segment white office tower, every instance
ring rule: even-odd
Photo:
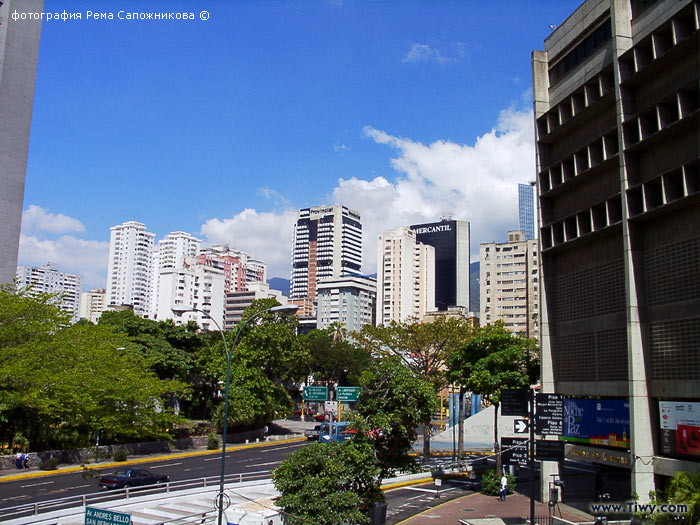
[[[110,228],[110,245],[107,282],[107,302],[109,307],[130,306],[136,315],[147,317],[151,310],[153,272],[152,253],[154,244],[155,234],[147,232],[144,224],[132,220]]]
[[[107,305],[106,298],[106,293],[105,289],[92,289],[91,291],[81,293],[80,310],[80,319],[84,319],[96,324],[103,311],[105,311]]]
[[[71,313],[71,322],[76,322],[79,318],[81,288],[82,284],[82,277],[78,275],[59,272],[50,262],[40,267],[18,267],[16,273],[16,286],[20,289],[27,289],[27,295],[32,296],[44,293],[57,294],[56,305],[62,310]]]
[[[232,249],[226,244],[217,244],[206,249],[202,249],[195,259],[196,263],[219,269],[223,272],[225,283],[225,293],[239,292],[248,290],[249,284],[253,282],[266,282],[267,274],[267,263],[252,258],[246,253],[238,250]]]
[[[159,276],[159,291],[157,303],[156,319],[161,320],[171,319],[177,324],[184,324],[191,320],[195,321],[203,330],[217,330],[224,327],[224,305],[225,297],[224,286],[225,280],[223,270],[204,264],[195,263],[196,258],[185,260],[183,268],[162,269]],[[198,312],[187,312],[181,315],[175,315],[171,309],[176,305],[192,307],[205,312],[208,316]],[[217,322],[212,322],[211,317]]]
[[[321,329],[326,328],[335,322],[341,322],[348,331],[360,331],[362,327],[367,324],[373,325],[375,321],[376,295],[376,279],[356,274],[351,274],[335,279],[322,280],[318,285],[317,292],[317,327]]]
[[[421,318],[428,312],[436,310],[435,301],[435,248],[417,242],[415,232],[408,227],[400,227],[380,234],[378,244],[377,267],[377,297],[376,324],[381,325],[393,321],[402,322],[414,318]]]
[[[152,313],[151,318],[157,319],[157,312],[158,308],[157,301],[159,293],[159,277],[162,270],[177,268],[183,268],[186,258],[191,257],[195,257],[199,251],[202,241],[186,232],[177,231],[170,233],[158,242],[153,251],[152,258],[153,275],[152,280],[152,294],[151,305]]]
[[[527,240],[523,231],[510,231],[508,235],[508,243],[484,243],[480,245],[480,321],[482,325],[492,324],[498,320],[502,320],[509,331],[535,338],[539,337],[538,248],[536,239]]]
[[[290,298],[297,299],[307,297],[314,301],[316,297],[317,284],[324,279],[340,277],[347,273],[356,273],[360,271],[362,259],[362,227],[359,213],[340,205],[300,209],[295,224],[290,293]]]

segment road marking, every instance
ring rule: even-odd
[[[204,459],[204,461],[220,461],[222,457],[218,456],[217,457],[209,458]],[[230,458],[230,456],[228,455],[224,456],[227,458]]]
[[[251,468],[259,466],[276,465],[280,463],[279,461],[273,461],[275,462],[270,462],[257,464],[247,465],[246,468]]]
[[[252,458],[243,460],[237,460],[240,462],[247,462],[262,459],[262,457],[256,457]]]
[[[21,495],[19,496],[12,497],[8,498],[5,498],[1,500],[0,501],[9,501],[21,499],[28,499],[31,497],[27,495]]]
[[[306,445],[305,443],[301,443],[297,444],[293,444],[288,446],[284,446],[275,448],[270,448],[266,447],[263,449],[259,450],[260,453],[265,453],[273,451],[281,450],[285,450],[290,448],[294,448],[303,446],[307,446]]]
[[[429,489],[414,487],[404,487],[404,489],[409,490],[421,492],[426,492],[434,494],[436,491],[436,489]]]
[[[153,466],[149,467],[152,469],[162,468],[172,466],[181,465],[182,463],[183,462],[179,462],[177,463],[173,463],[162,465]]]
[[[194,470],[202,470],[205,468],[201,467],[193,467],[195,468],[191,468],[183,469],[184,472],[188,472]]]
[[[51,481],[47,481],[49,482],[44,482],[32,484],[24,485],[20,486],[20,488],[25,488],[38,486],[43,485],[53,484],[55,482]]]

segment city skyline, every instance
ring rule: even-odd
[[[204,1],[196,8],[209,10],[209,20],[151,21],[117,20],[117,2],[100,3],[101,13],[113,13],[115,20],[85,20],[90,3],[74,1],[67,6],[48,0],[43,10],[82,12],[82,20],[43,22],[20,247],[20,265],[40,265],[50,261],[66,271],[83,275],[85,289],[105,286],[109,227],[129,220],[146,223],[159,239],[171,231],[186,231],[210,244],[227,243],[269,263],[269,276],[288,277],[295,210],[308,206],[341,204],[361,212],[364,232],[363,272],[373,273],[376,263],[376,238],[385,227],[436,221],[445,213],[472,223],[472,261],[477,259],[478,243],[502,239],[517,223],[517,182],[533,179],[534,161],[529,53],[579,2],[480,5],[323,2],[230,4]],[[164,11],[160,2],[142,2],[139,11]],[[166,10],[188,12],[191,4],[172,2]]]

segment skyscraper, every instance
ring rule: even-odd
[[[0,283],[12,282],[16,272],[28,150],[41,26],[41,19],[13,19],[12,14],[40,13],[43,9],[43,0],[5,0],[0,3],[0,226]]]
[[[151,306],[153,286],[153,261],[152,256],[155,234],[147,232],[144,224],[132,220],[110,228],[110,240],[107,282],[107,306],[128,306],[132,308],[135,314],[144,317],[148,316],[152,311]]]
[[[568,460],[584,457],[617,471],[615,499],[628,499],[633,492],[645,503],[651,491],[663,487],[663,478],[681,470],[698,472],[700,458],[698,414],[700,410],[700,174],[699,2],[688,0],[588,0],[546,38],[543,51],[532,52],[534,114],[536,135],[542,285],[541,312],[542,391],[591,399],[592,410],[607,409],[585,447],[581,443],[580,426],[564,427],[574,441],[566,445]],[[629,423],[617,428],[615,440],[600,425],[611,419]],[[543,462],[542,479],[548,479],[557,463]],[[604,462],[614,450],[614,464]]]
[[[413,225],[409,228],[414,231],[417,242],[434,247],[435,251],[435,269],[434,288],[435,305],[439,311],[444,311],[453,306],[462,306],[469,310],[470,294],[470,281],[469,277],[470,259],[470,222],[445,219],[439,222]]]
[[[534,229],[534,193],[532,185],[528,184],[518,184],[519,210],[519,230],[523,232],[527,241],[535,238]]]
[[[376,321],[378,325],[389,323],[392,321],[401,322],[411,319],[420,319],[428,312],[436,310],[435,303],[435,281],[436,277],[435,248],[417,241],[415,231],[407,227],[400,227],[380,234],[377,247],[377,284]]]
[[[316,297],[316,287],[318,282],[327,278],[337,278],[346,273],[357,273],[361,270],[362,250],[362,227],[359,213],[340,205],[300,209],[297,215],[297,220],[295,224],[290,295],[292,299],[308,297],[313,301]]]

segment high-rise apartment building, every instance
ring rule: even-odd
[[[542,391],[595,400],[592,409],[607,407],[606,421],[612,418],[624,422],[615,439],[591,439],[589,448],[576,443],[566,444],[569,459],[586,457],[599,464],[621,443],[604,475],[617,471],[614,499],[630,499],[631,491],[647,502],[651,490],[661,489],[669,476],[679,471],[699,471],[700,355],[700,181],[699,3],[691,0],[587,0],[544,41],[544,51],[534,51],[532,57],[540,226],[542,299],[541,306]],[[548,479],[554,464],[543,462],[542,479]]]
[[[232,293],[248,290],[249,283],[256,282],[266,282],[267,274],[267,264],[251,257],[247,253],[232,249],[227,244],[219,244],[201,250],[194,260],[198,263],[222,270],[225,280],[225,293]]]
[[[319,282],[317,289],[317,306],[316,310],[317,324],[318,329],[328,328],[331,324],[338,322],[342,323],[348,331],[356,332],[361,330],[363,325],[375,325],[376,291],[376,279],[358,274],[348,274],[336,279],[330,279]]]
[[[460,306],[469,309],[470,299],[470,281],[469,276],[470,270],[470,222],[445,219],[439,222],[413,225],[409,228],[415,232],[417,242],[434,247],[435,255],[435,275],[434,286],[435,306],[440,311],[446,311],[449,307]]]
[[[82,277],[78,275],[60,272],[50,262],[40,267],[17,267],[16,272],[16,283],[17,287],[26,289],[29,296],[41,293],[57,294],[56,305],[62,310],[71,314],[71,322],[76,322],[79,318],[80,303],[81,297]]]
[[[518,184],[519,220],[519,228],[524,234],[526,239],[530,240],[535,238],[534,190],[532,185],[528,184]]]
[[[185,265],[185,260],[189,257],[195,257],[199,251],[202,241],[186,232],[176,231],[168,234],[163,239],[159,240],[152,253],[152,271],[153,269],[152,281],[151,312],[150,317],[156,320],[157,316],[160,276],[161,271],[172,269],[182,269]]]
[[[107,281],[107,302],[109,307],[130,306],[136,315],[147,317],[151,312],[151,306],[153,283],[153,266],[152,255],[154,244],[155,234],[147,232],[144,224],[133,221],[129,221],[110,228],[110,242]]]
[[[435,310],[435,247],[417,242],[415,231],[407,227],[400,227],[380,234],[378,242],[377,263],[377,282],[376,321],[378,325],[389,323],[392,321],[401,322],[411,319],[420,319],[428,312]]]
[[[499,320],[504,322],[509,331],[534,338],[539,337],[539,314],[538,249],[536,240],[527,240],[523,231],[510,231],[508,235],[508,241],[504,243],[481,243],[480,248],[480,325],[487,325]]]
[[[248,284],[247,290],[243,291],[226,293],[225,300],[225,321],[224,330],[230,330],[240,323],[244,311],[251,305],[254,300],[261,299],[274,299],[281,305],[288,305],[288,299],[280,291],[271,289],[269,283],[256,281]]]
[[[103,311],[105,311],[107,306],[106,295],[106,291],[103,289],[93,289],[89,291],[81,293],[80,310],[79,317],[96,324]]]
[[[41,19],[27,18],[26,13],[41,13],[43,9],[43,0],[3,0],[0,4],[0,226],[0,283],[11,283],[16,273],[28,150],[41,26]],[[12,13],[17,13],[19,17],[13,18]]]
[[[356,273],[360,271],[362,259],[362,229],[359,213],[344,206],[335,205],[301,209],[297,214],[297,220],[295,224],[290,292],[290,298],[295,299],[308,297],[315,302],[317,285],[322,279],[337,278],[346,273]]]

